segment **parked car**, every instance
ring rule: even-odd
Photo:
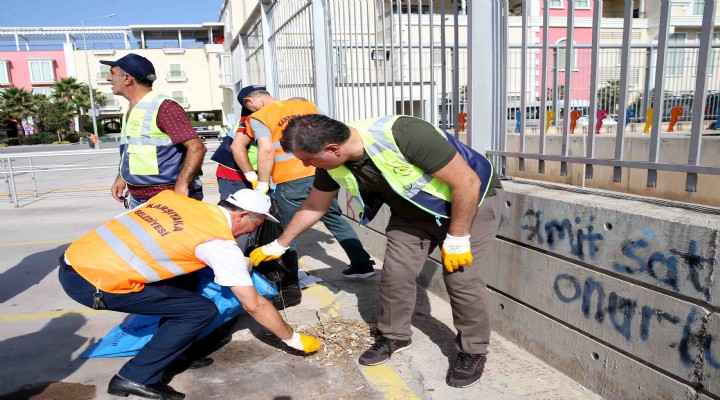
[[[194,128],[199,137],[203,139],[203,141],[209,138],[214,138],[220,140],[222,139],[222,130],[221,126],[208,125],[210,126],[194,126]]]

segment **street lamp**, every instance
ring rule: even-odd
[[[99,19],[108,18],[116,16],[116,13],[90,18],[82,19],[81,22],[83,39],[84,49],[86,68],[88,79],[88,84],[91,106],[91,110],[93,126],[93,132],[96,139],[97,137],[96,149],[99,149],[100,143],[97,126],[97,120],[96,116],[97,112],[95,106],[93,91],[93,88],[91,83],[92,79],[90,73],[89,60],[87,51],[86,36],[85,26],[84,25],[85,21],[90,21]]]

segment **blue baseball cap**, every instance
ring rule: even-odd
[[[130,53],[115,61],[101,60],[100,63],[112,67],[117,66],[130,75],[139,80],[149,81],[152,82],[156,80],[155,70],[153,64],[146,58],[134,53]]]
[[[255,85],[251,85],[249,86],[243,87],[240,91],[237,96],[238,101],[242,106],[241,116],[248,116],[253,113],[245,107],[244,103],[244,99],[250,95],[253,92],[262,90],[263,91],[267,90],[265,86]]]

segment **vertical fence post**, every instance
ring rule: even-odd
[[[593,7],[592,42],[590,76],[590,104],[588,130],[585,157],[590,158],[594,158],[595,152],[595,130],[598,106],[597,102],[599,53],[600,29],[601,28],[603,0],[593,0]],[[594,171],[592,162],[585,164],[585,175],[584,179],[592,179]]]
[[[547,105],[547,95],[548,73],[547,62],[549,51],[549,2],[545,1],[543,5],[542,41],[541,61],[538,65],[542,68],[541,74],[540,97],[540,128],[539,146],[538,153],[544,155],[546,151],[546,139],[549,129],[545,129],[548,124],[547,117],[548,108]],[[545,160],[538,160],[538,173],[545,174]]]
[[[571,114],[572,97],[572,75],[574,55],[574,0],[568,0],[567,5],[567,30],[565,44],[564,88],[563,105],[563,126],[561,146],[561,156],[569,156],[569,141]],[[563,161],[560,164],[560,176],[568,176],[568,167],[567,162]]]
[[[707,77],[709,58],[713,57],[711,43],[711,36],[716,13],[716,4],[715,0],[705,0],[703,15],[703,20],[700,38],[700,47],[698,53],[698,63],[694,99],[692,106],[692,117],[691,134],[688,160],[688,164],[697,166],[700,162],[700,153],[702,142],[702,130],[704,122],[704,112],[706,99]],[[693,192],[697,192],[697,173],[688,173],[686,177],[686,191]]]
[[[8,187],[8,194],[9,200],[13,201],[12,200],[12,194],[13,192],[9,177],[10,177],[9,172],[9,168],[10,158],[8,157],[4,157],[0,158],[2,161],[2,169],[5,181]]]
[[[493,14],[502,12],[496,2],[482,1],[473,1],[468,3],[468,29],[469,45],[468,60],[486,60],[486,62],[470,62],[468,78],[468,133],[469,131],[468,142],[470,146],[482,154],[492,149],[492,133],[501,128],[500,119],[505,118],[505,114],[493,113],[492,106],[493,100],[505,95],[504,93],[494,93],[497,88],[491,80],[483,77],[498,76],[493,69],[504,72],[504,66],[499,64],[502,59],[500,52],[507,49],[500,49],[496,42],[501,27],[497,26],[499,19],[493,18]],[[505,79],[504,74],[501,79]]]
[[[8,167],[7,171],[9,172],[10,180],[11,183],[9,187],[10,189],[10,195],[13,202],[16,208],[19,207],[18,202],[18,198],[15,180],[14,178],[14,174],[12,166],[12,160],[9,156],[7,159],[8,163]]]
[[[660,126],[662,122],[662,117],[664,113],[664,102],[663,98],[664,94],[665,68],[665,62],[667,54],[667,43],[669,34],[670,10],[670,6],[669,2],[661,2],[660,21],[660,28],[658,36],[658,44],[657,63],[655,71],[655,81],[653,99],[653,114],[649,150],[648,161],[652,163],[656,163],[659,155],[660,145]],[[647,187],[657,187],[657,169],[648,169],[647,174]]]
[[[335,112],[334,90],[332,90],[331,83],[333,78],[332,69],[332,56],[330,52],[331,47],[330,42],[330,18],[329,3],[325,0],[312,0],[312,16],[314,42],[313,51],[314,57],[313,64],[315,79],[315,100],[318,108],[332,117],[336,117]]]
[[[33,168],[32,157],[28,157],[28,162],[30,170],[32,183],[33,189],[34,197],[38,197],[36,181],[35,177],[35,173]]]
[[[520,121],[516,121],[519,125],[518,151],[524,154],[525,150],[526,134],[527,128],[526,124],[528,119],[527,110],[527,90],[528,68],[527,64],[528,42],[529,29],[528,24],[529,19],[528,15],[531,11],[529,5],[529,1],[525,0],[522,4],[523,10],[522,15],[521,62],[520,71],[521,69],[520,82],[520,113],[515,115],[520,115]],[[525,158],[518,158],[518,171],[525,171]]]
[[[620,79],[619,107],[616,136],[615,151],[615,160],[624,160],[625,114],[627,107],[627,92],[629,72],[632,31],[633,2],[625,3],[623,29],[623,34],[621,54]],[[613,169],[613,182],[621,183],[622,177],[622,167],[615,166]]]
[[[268,13],[272,5],[261,2],[260,6],[262,33],[264,66],[265,72],[265,82],[253,83],[254,84],[264,84],[272,96],[278,96],[277,78],[276,80],[277,67],[275,69],[276,53],[273,45],[271,47],[270,38],[275,32],[271,32],[271,28],[270,19],[273,17]]]

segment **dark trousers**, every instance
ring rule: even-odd
[[[416,278],[420,273],[429,255],[436,247],[441,245],[447,234],[448,222],[444,222],[442,227],[433,222],[417,222],[391,216],[386,230],[387,244],[380,287],[381,297],[381,313],[377,327],[387,338],[405,340],[411,337],[411,320],[415,308],[416,294]],[[495,236],[498,228],[503,191],[498,189],[497,195],[487,198],[479,208],[471,226],[471,248],[473,256],[472,264],[449,274],[440,264],[451,305],[454,325],[457,330],[456,342],[460,351],[473,354],[486,354],[491,332],[490,319],[489,293],[482,279],[482,271],[494,261],[491,252]]]
[[[212,301],[192,291],[162,281],[147,285],[141,291],[124,294],[116,294],[101,291],[107,310],[136,314],[158,316],[162,317],[158,330],[138,354],[126,363],[118,373],[121,377],[143,384],[152,384],[160,382],[163,377],[163,372],[174,360],[188,349],[200,331],[212,321],[219,312]],[[59,278],[60,284],[71,299],[91,308],[96,288],[84,279],[65,263],[63,254],[60,258]]]
[[[347,255],[351,264],[359,265],[368,263],[371,258],[364,248],[356,233],[347,221],[342,216],[336,197],[332,202],[330,208],[321,220],[336,239]],[[277,184],[272,195],[276,199],[283,221],[285,229],[295,213],[310,193],[315,176],[311,176]],[[293,262],[289,267],[291,276],[293,281],[288,283],[297,283],[298,264],[297,259],[297,246],[295,240],[290,244],[288,252]]]

